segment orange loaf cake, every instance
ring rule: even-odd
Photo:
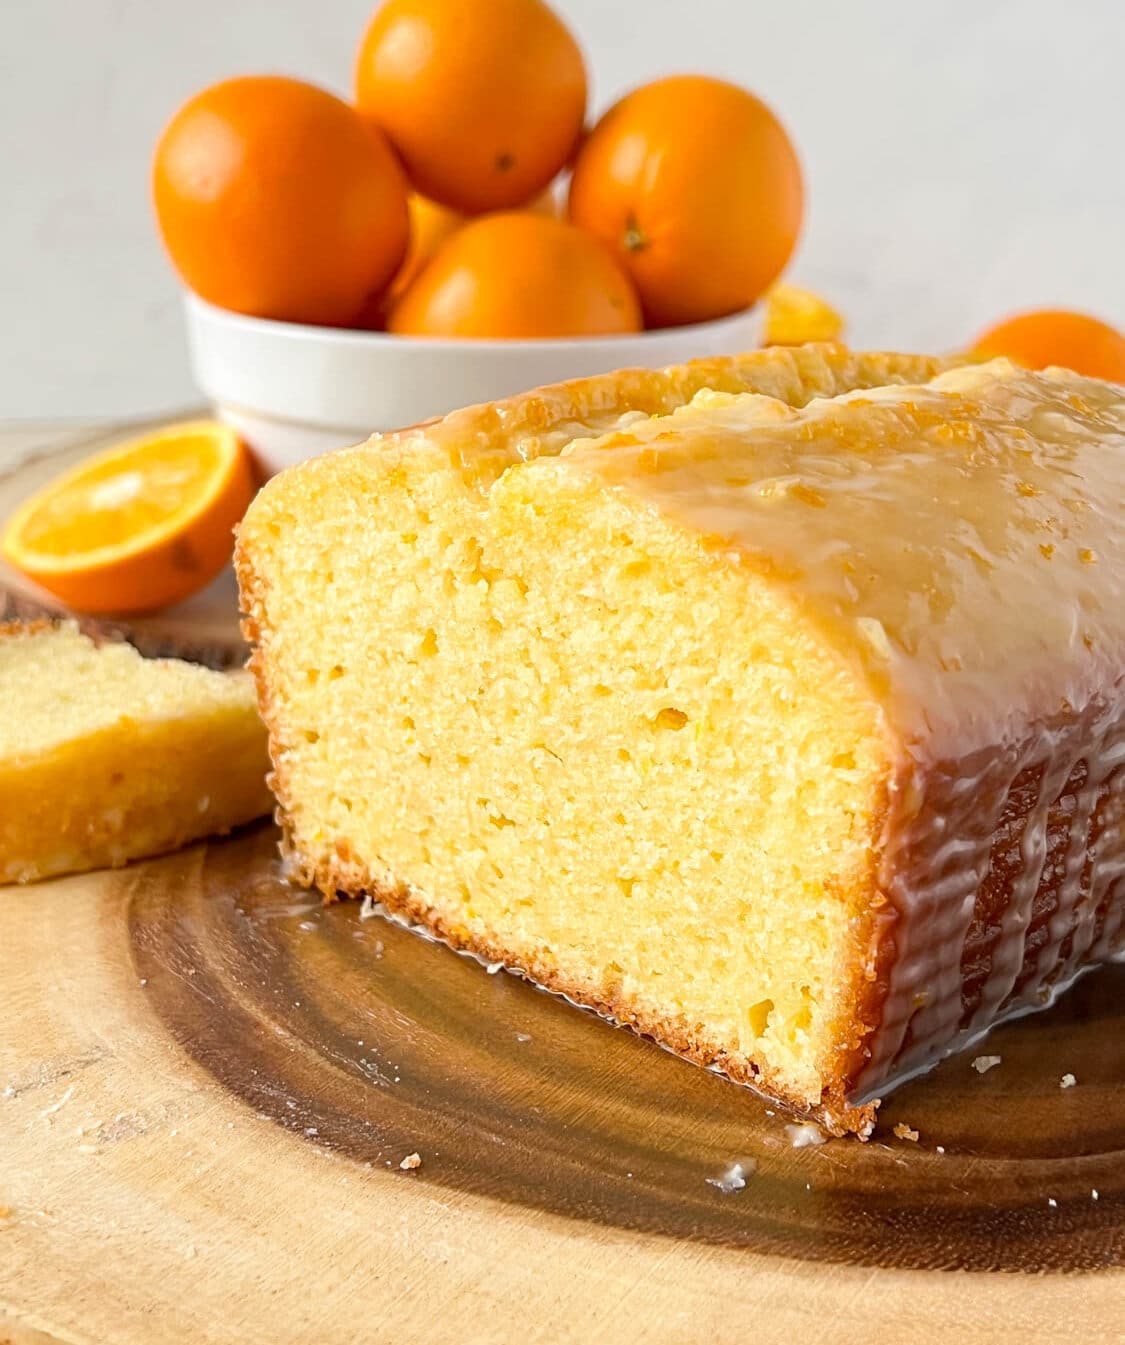
[[[1121,711],[1125,660],[1125,393],[1060,371],[1028,374],[1003,361],[943,371],[934,359],[809,347],[580,381],[469,410],[289,469],[265,487],[242,524],[237,562],[287,848],[299,877],[331,896],[369,893],[454,944],[511,967],[824,1120],[835,1130],[868,1132],[878,1096],[1011,1013],[1042,1005],[1086,967],[1119,956],[1125,937],[1125,716]]]

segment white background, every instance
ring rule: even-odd
[[[662,73],[691,69],[721,74],[747,84],[777,108],[803,152],[812,209],[791,278],[821,289],[850,315],[853,343],[941,349],[959,345],[993,317],[1023,306],[1064,302],[1125,324],[1125,0],[697,0],[557,0],[587,49],[596,110],[625,88]],[[156,240],[148,203],[148,164],[153,142],[176,105],[201,85],[238,72],[297,74],[347,94],[354,48],[373,5],[371,0],[0,0],[0,418],[127,414],[184,406],[194,399],[181,336],[176,286]]]

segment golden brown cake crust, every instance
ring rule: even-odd
[[[553,434],[571,438],[587,426],[595,428],[630,410],[661,416],[687,403],[701,390],[764,395],[798,408],[817,398],[892,384],[922,383],[963,361],[933,356],[887,352],[856,352],[835,343],[800,347],[760,349],[737,355],[702,359],[662,370],[630,369],[538,388],[517,396],[456,411],[442,418],[385,435],[377,435],[351,452],[409,444],[423,428],[429,445],[448,450],[451,458],[475,473],[499,455],[507,466],[514,448],[519,459],[528,460],[550,450]]]
[[[57,620],[43,617],[37,617],[23,622],[19,620],[0,622],[0,639],[19,639],[48,630],[56,629],[61,623]]]
[[[867,1139],[873,1126],[878,1102],[857,1107],[849,1103],[838,1088],[827,1088],[818,1109],[809,1110],[802,1099],[791,1094],[783,1081],[769,1071],[725,1051],[722,1047],[686,1033],[681,1024],[668,1017],[645,1011],[625,997],[607,993],[596,985],[568,976],[551,962],[526,953],[513,954],[513,950],[452,923],[433,909],[422,895],[401,884],[390,884],[370,873],[340,846],[337,860],[308,865],[292,845],[289,832],[283,828],[283,849],[292,879],[322,892],[326,902],[372,895],[392,913],[423,927],[453,948],[469,952],[490,963],[500,963],[531,982],[655,1041],[678,1055],[700,1066],[717,1068],[735,1082],[764,1090],[768,1096],[821,1122],[832,1135],[858,1134]]]

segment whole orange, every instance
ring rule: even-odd
[[[153,168],[153,194],[159,226],[170,257],[185,283],[203,298],[223,308],[261,317],[317,324],[345,323],[357,313],[367,296],[387,284],[403,258],[408,236],[405,180],[386,139],[345,102],[307,83],[282,77],[243,77],[216,84],[193,97],[178,111],[158,141]]]
[[[468,223],[445,242],[391,312],[389,331],[409,335],[490,338],[539,338],[623,333],[640,330],[642,316],[631,282],[606,248],[597,240],[567,222],[527,212],[493,214]]]
[[[415,193],[409,195],[410,240],[405,257],[389,285],[373,294],[353,322],[356,327],[378,330],[385,328],[389,313],[442,243],[465,223],[465,216]]]
[[[999,323],[982,334],[973,345],[974,354],[985,356],[1005,356],[1017,363],[1033,369],[1041,369],[1051,365],[1058,365],[1087,376],[1125,384],[1125,334],[1106,323],[1085,314],[1064,310],[1038,310],[1023,313]]]
[[[356,65],[356,104],[385,130],[402,159],[412,183],[421,193],[462,212],[477,213],[522,205],[539,193],[566,162],[582,130],[586,100],[586,76],[582,53],[566,26],[542,0],[387,0],[375,14],[361,44]]]
[[[406,257],[392,281],[389,293],[396,298],[404,292],[444,242],[465,223],[465,216],[415,193],[410,196],[409,207],[411,226],[411,238]]]
[[[717,318],[751,305],[778,276],[791,255],[801,227],[804,191],[798,158],[789,137],[770,109],[752,94],[726,81],[702,76],[673,76],[645,85],[620,100],[600,119],[577,155],[569,196],[570,217],[609,245],[634,278],[649,326],[675,325]]]
[[[410,221],[410,240],[405,258],[388,287],[377,294],[361,313],[354,325],[378,330],[384,328],[390,312],[423,268],[447,239],[466,223],[466,216],[416,193],[411,193],[408,202]],[[524,208],[530,212],[560,218],[560,204],[551,189],[547,188]]]

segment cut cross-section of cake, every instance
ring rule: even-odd
[[[1003,362],[944,371],[935,360],[808,348],[565,384],[341,451],[284,473],[264,489],[242,525],[237,562],[288,849],[298,874],[328,895],[370,893],[454,943],[495,959],[844,1129],[867,1130],[879,1094],[1012,1012],[1045,1003],[1081,969],[1121,953],[1125,910],[1125,592],[1125,394],[1060,371],[1031,375]]]

